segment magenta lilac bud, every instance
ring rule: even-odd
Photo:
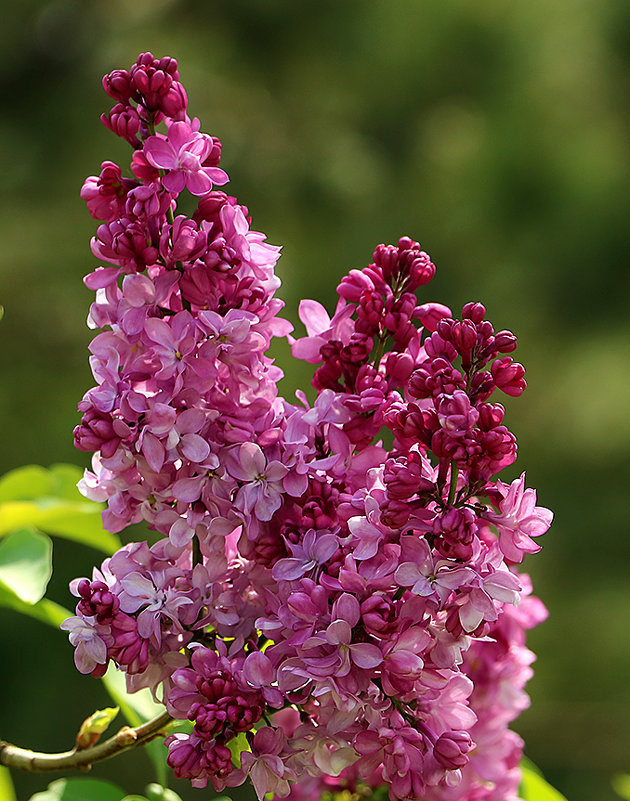
[[[452,770],[460,769],[466,765],[468,761],[467,753],[473,744],[468,733],[464,731],[453,731],[442,734],[435,743],[433,749],[433,753],[436,759],[441,765],[447,769]]]

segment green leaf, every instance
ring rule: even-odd
[[[47,469],[33,464],[10,472],[0,478],[0,537],[26,525],[34,526],[52,534],[73,540],[110,554],[121,547],[120,539],[102,528],[101,513],[103,505],[84,499],[75,486],[82,476],[82,472],[77,466],[60,464]]]
[[[30,616],[59,629],[61,622],[71,616],[72,612],[60,605],[45,598],[33,605],[28,604],[21,600],[12,592],[0,586],[0,605]]]
[[[526,769],[540,776],[543,776],[542,772],[534,762],[527,757],[528,756],[523,755],[521,762],[521,770]]]
[[[84,473],[79,467],[69,464],[56,464],[47,469],[39,465],[27,465],[8,472],[0,478],[0,502],[15,500],[34,500],[44,497],[51,497],[70,500],[84,500],[77,489],[77,485]]]
[[[11,534],[0,543],[0,584],[27,604],[36,604],[44,595],[52,573],[52,544],[49,537],[29,528],[23,528]]]
[[[109,694],[120,708],[130,725],[135,727],[155,717],[164,712],[164,706],[155,702],[149,690],[144,689],[132,694],[127,693],[125,675],[111,664],[102,679]],[[167,777],[166,764],[167,749],[160,739],[154,739],[144,747],[144,749],[154,765],[158,782],[165,786]]]
[[[84,475],[84,470],[75,465],[59,463],[53,465],[47,470],[50,483],[50,490],[49,495],[56,498],[71,500],[77,500],[94,505],[99,509],[103,508],[103,505],[87,500],[79,491],[77,485]]]
[[[618,774],[612,778],[612,785],[614,790],[620,797],[626,801],[630,801],[630,775],[624,774]]]
[[[127,692],[125,674],[111,664],[102,679],[109,694],[120,708],[130,725],[135,727],[151,719],[164,712],[164,706],[155,702],[149,690],[144,689],[132,694]]]
[[[549,784],[546,781],[541,775],[525,765],[522,765],[522,778],[520,790],[520,794],[524,801],[566,801],[566,798],[557,790]]]
[[[3,766],[0,766],[0,798],[4,801],[17,801],[14,788],[9,769]]]
[[[244,751],[252,751],[247,738],[245,732],[242,732],[227,743],[227,745],[232,757],[232,762],[236,768],[241,768],[241,753]]]
[[[0,503],[9,500],[28,500],[51,494],[51,481],[47,469],[37,465],[29,465],[8,472],[0,478]]]
[[[124,791],[109,782],[88,778],[76,778],[71,779],[60,779],[51,783],[45,791],[37,793],[31,797],[30,801],[122,801],[125,795]]]
[[[51,534],[72,540],[94,548],[109,554],[113,553],[121,547],[121,542],[117,536],[106,531],[102,527],[100,512],[102,507],[92,502],[70,500],[42,497],[35,501],[10,501],[0,504],[0,536],[4,536],[14,530],[25,525],[35,526]]]

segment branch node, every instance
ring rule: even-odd
[[[125,727],[121,728],[115,736],[115,740],[116,744],[122,747],[128,747],[134,744],[138,738],[136,731],[126,725]]]

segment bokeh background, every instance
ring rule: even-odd
[[[85,318],[91,297],[80,279],[96,265],[87,246],[95,226],[78,195],[82,180],[108,158],[127,165],[129,150],[98,122],[110,102],[99,86],[102,73],[131,64],[140,50],[178,57],[192,112],[224,143],[223,165],[231,176],[230,191],[250,207],[255,227],[285,249],[279,267],[288,317],[296,323],[299,298],[313,297],[333,307],[335,284],[348,268],[365,266],[375,245],[410,233],[431,253],[439,272],[423,296],[458,309],[468,300],[483,300],[497,328],[512,328],[520,338],[519,358],[528,368],[529,389],[520,400],[508,403],[511,426],[520,439],[520,466],[557,517],[540,553],[528,563],[538,592],[550,609],[550,619],[529,638],[539,660],[530,687],[533,704],[517,723],[531,757],[570,801],[614,801],[611,776],[630,769],[630,534],[628,525],[630,341],[628,254],[630,250],[630,4],[613,0],[529,0],[526,4],[495,0],[179,0],[19,0],[3,8],[0,30],[0,79],[3,95],[0,123],[0,301],[7,311],[0,327],[2,471],[28,463],[88,462],[71,444],[77,401],[90,385]],[[108,702],[99,682],[75,674],[66,636],[1,609],[0,737],[45,751],[68,748],[83,716]],[[98,553],[57,541],[50,597],[70,606],[67,581],[90,571]],[[138,793],[151,776],[148,759],[129,755],[93,770]],[[288,394],[309,381],[278,348]],[[47,784],[46,776],[15,776],[20,801]],[[176,786],[186,799],[211,799],[214,793]]]

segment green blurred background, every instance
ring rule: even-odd
[[[527,366],[529,387],[522,399],[506,404],[520,443],[519,467],[557,518],[540,554],[528,563],[538,593],[550,608],[550,620],[529,638],[539,660],[530,688],[533,704],[517,723],[530,756],[570,801],[613,801],[611,775],[630,769],[630,625],[628,498],[630,351],[628,254],[630,250],[630,4],[611,0],[531,0],[524,4],[498,0],[229,0],[56,0],[21,0],[3,8],[0,48],[3,109],[0,121],[1,180],[0,253],[2,324],[0,415],[3,422],[2,471],[28,463],[88,462],[71,444],[77,401],[90,385],[85,319],[91,296],[80,280],[95,264],[87,247],[95,226],[78,195],[82,180],[108,158],[127,166],[130,150],[99,124],[99,114],[111,105],[99,86],[102,73],[131,64],[143,49],[178,58],[192,113],[225,144],[223,165],[231,176],[230,191],[251,208],[255,227],[285,249],[279,267],[288,317],[296,323],[299,298],[314,297],[332,307],[337,280],[348,268],[365,266],[375,244],[411,234],[431,253],[439,272],[423,296],[458,309],[468,300],[483,300],[496,328],[512,328],[520,338],[519,358]],[[0,683],[0,737],[25,746],[56,751],[70,746],[81,719],[107,700],[98,681],[76,675],[65,636],[0,609],[3,638]],[[88,573],[99,554],[57,540],[50,596],[69,606],[68,580]],[[149,762],[136,754],[94,769],[137,793],[151,777]],[[280,347],[287,395],[308,381],[308,372],[295,368]],[[42,776],[16,776],[20,801],[50,781]],[[186,799],[211,799],[212,793],[175,785]]]

